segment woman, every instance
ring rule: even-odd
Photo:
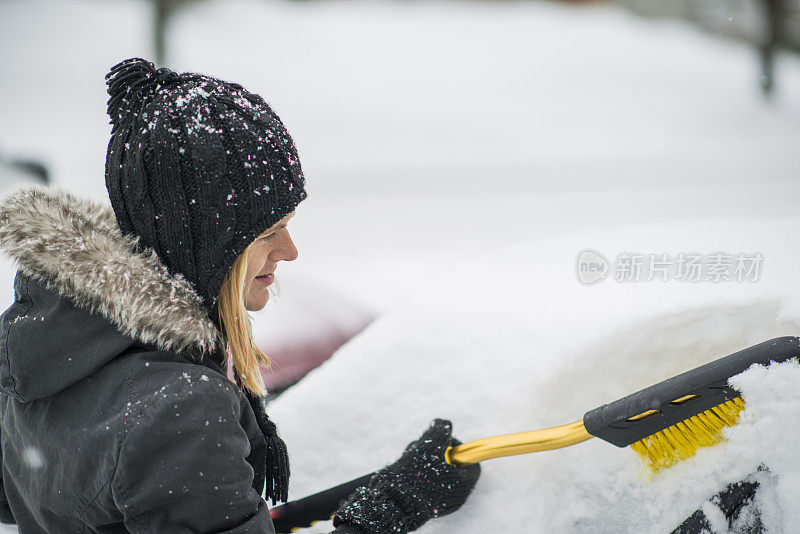
[[[264,411],[260,366],[268,358],[253,345],[248,312],[264,308],[278,263],[298,257],[286,225],[306,195],[304,178],[293,142],[280,120],[262,99],[237,85],[194,73],[175,74],[136,57],[116,65],[107,76],[112,133],[105,167],[111,209],[53,189],[27,188],[10,195],[0,205],[0,248],[20,265],[15,281],[15,303],[3,314],[0,365],[2,472],[0,519],[18,524],[21,532],[197,532],[274,533],[263,494],[274,502],[287,499],[289,468],[285,446]],[[343,503],[335,518],[336,533],[369,534],[412,531],[429,519],[454,511],[464,502],[480,474],[477,466],[459,470],[443,461],[444,450],[452,443],[450,422],[438,420],[394,462]],[[226,364],[231,360],[238,384],[226,379]]]

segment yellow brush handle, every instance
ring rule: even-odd
[[[582,419],[573,423],[545,429],[484,438],[453,447],[448,448],[445,454],[447,462],[454,465],[465,465],[477,463],[489,459],[557,449],[573,445],[587,440],[594,437],[586,431]]]

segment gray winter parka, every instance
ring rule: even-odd
[[[14,302],[2,315],[0,355],[0,442],[2,453],[2,478],[0,482],[0,520],[17,522],[22,533],[59,533],[178,532],[274,533],[263,498],[266,445],[252,408],[240,388],[228,380],[221,366],[223,357],[218,330],[202,309],[199,296],[182,276],[170,274],[155,254],[136,253],[134,239],[121,235],[111,209],[54,189],[36,187],[19,190],[0,203],[0,249],[18,263]]]

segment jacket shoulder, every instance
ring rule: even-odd
[[[223,397],[241,404],[245,399],[244,393],[238,386],[227,378],[216,364],[191,361],[179,353],[168,350],[151,350],[134,347],[123,355],[123,371],[129,400],[156,400],[160,398],[167,399],[171,397],[201,395],[200,402],[207,398],[219,401]]]

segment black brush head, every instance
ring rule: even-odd
[[[800,340],[793,336],[772,339],[719,359],[586,413],[583,420],[586,430],[591,434],[619,447],[626,447],[646,437],[657,433],[675,424],[739,396],[739,392],[728,385],[728,379],[742,372],[754,364],[767,364],[800,357]]]

